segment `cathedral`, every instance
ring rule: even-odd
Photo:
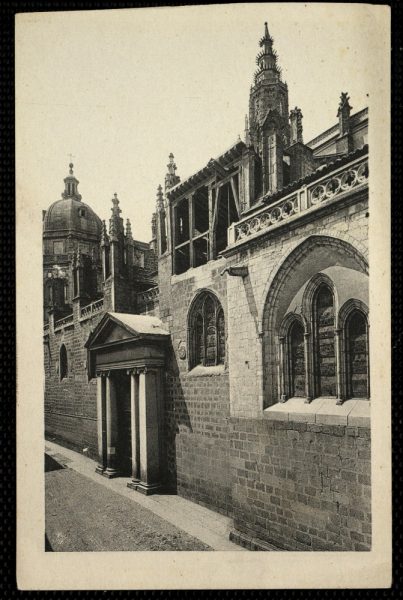
[[[62,196],[43,213],[43,287],[45,395],[45,437],[97,460],[98,476],[126,478],[134,493],[175,493],[233,518],[230,540],[251,550],[265,550],[272,544],[283,550],[371,550],[369,321],[368,300],[368,109],[353,113],[347,92],[335,101],[335,123],[312,140],[304,141],[301,108],[289,109],[287,84],[283,81],[272,38],[265,24],[249,99],[244,136],[185,180],[180,178],[173,154],[169,156],[164,186],[158,185],[149,244],[133,239],[129,220],[123,221],[118,195],[114,195],[108,225],[81,198],[73,165],[69,165]]]

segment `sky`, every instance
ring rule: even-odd
[[[169,152],[173,152],[180,177],[186,178],[233,144],[243,132],[258,45],[267,22],[289,91],[289,107],[300,106],[303,114],[304,140],[308,141],[336,123],[340,92],[348,92],[354,113],[368,105],[371,85],[373,47],[376,42],[376,24],[364,5],[291,4],[263,3],[75,12],[31,13],[17,17],[16,47],[17,127],[17,186],[34,221],[42,218],[42,210],[60,198],[71,155],[82,198],[103,219],[109,219],[112,194],[118,193],[123,217],[131,220],[133,237],[148,242],[151,236],[150,220],[155,204],[157,185],[163,184]]]

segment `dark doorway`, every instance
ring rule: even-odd
[[[117,414],[117,468],[120,474],[126,476],[131,476],[132,453],[131,436],[131,401],[130,376],[124,371],[118,371],[114,375],[116,390]]]

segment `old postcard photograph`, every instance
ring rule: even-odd
[[[20,589],[375,588],[391,586],[390,241],[390,8],[363,4],[262,3],[18,14],[16,20],[17,310],[17,453],[18,457],[17,578]]]

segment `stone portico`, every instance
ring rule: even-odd
[[[87,363],[89,378],[97,378],[97,411],[98,461],[97,472],[109,478],[121,475],[130,475],[132,479],[128,486],[145,494],[150,494],[160,489],[164,478],[163,453],[164,436],[163,427],[163,370],[165,363],[165,348],[169,335],[157,318],[144,315],[135,315],[120,313],[106,313],[87,341],[88,359]]]

